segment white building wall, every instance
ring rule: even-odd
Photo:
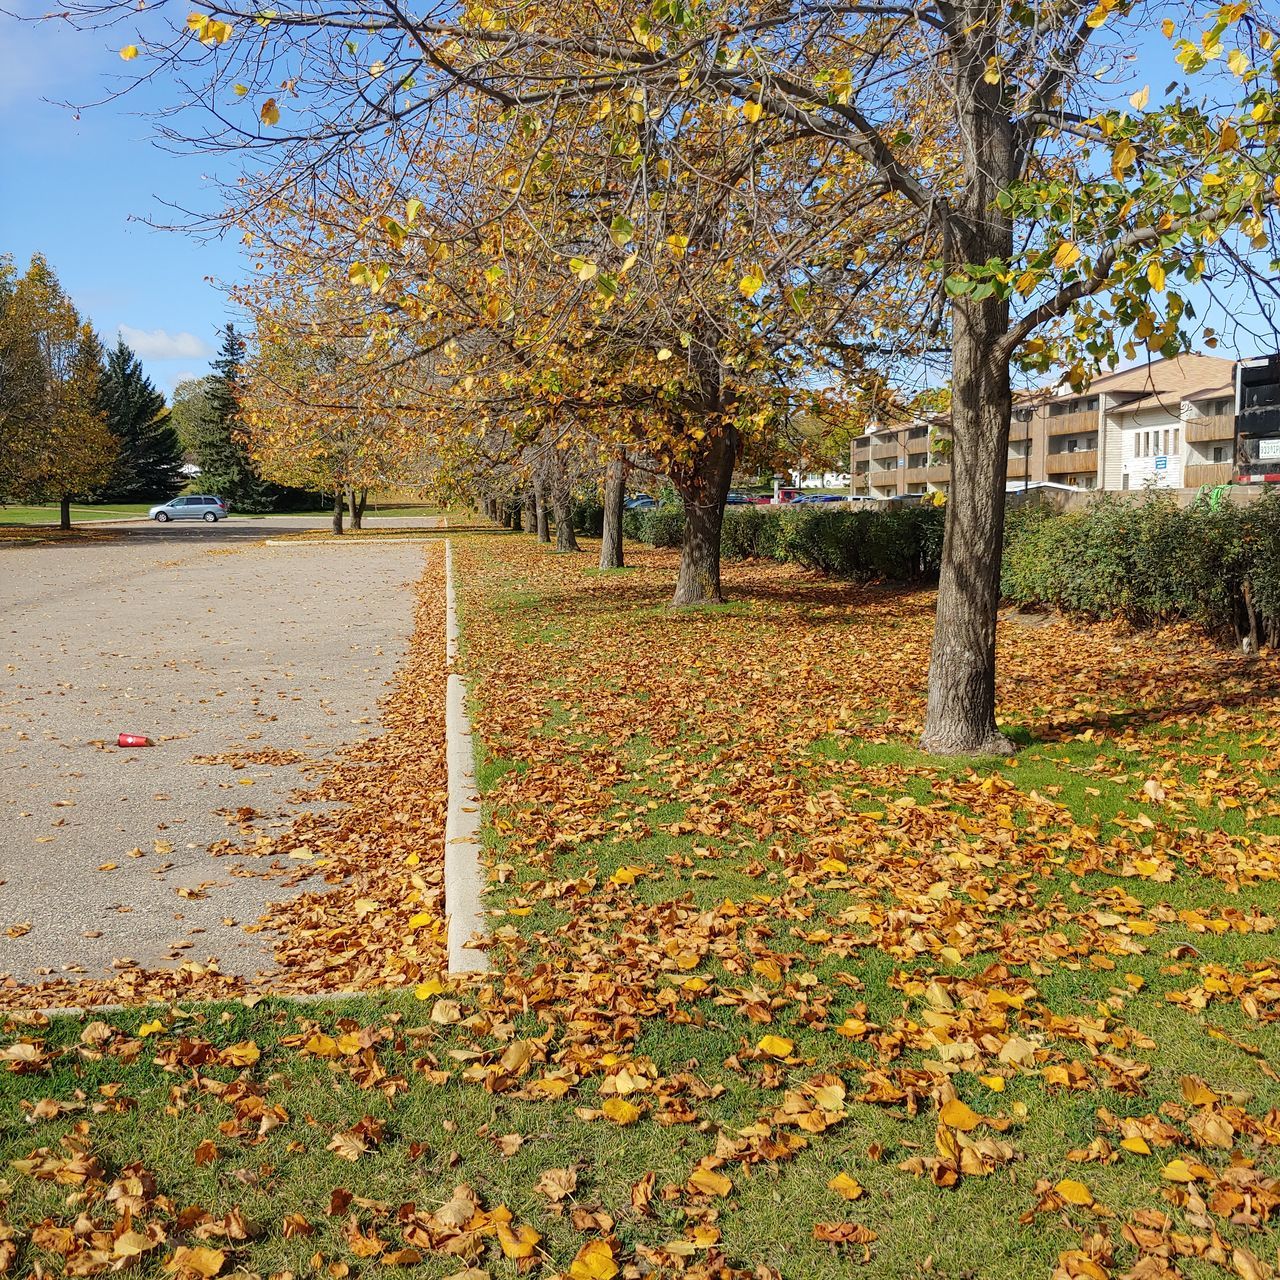
[[[1177,489],[1183,487],[1184,464],[1186,447],[1185,432],[1181,419],[1162,409],[1152,409],[1120,417],[1119,440],[1120,483],[1115,488],[1137,490],[1149,487]]]
[[[1099,487],[1106,490],[1119,490],[1122,486],[1123,464],[1122,432],[1114,415],[1117,404],[1115,398],[1104,394],[1101,398],[1099,428],[1099,465],[1098,469]]]

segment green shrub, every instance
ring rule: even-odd
[[[1181,620],[1197,623],[1210,633],[1273,643],[1280,639],[1280,496],[1269,490],[1249,505],[1224,504],[1214,511],[1203,501],[1181,510],[1171,496],[1154,493],[1136,501],[1113,495],[1102,496],[1085,510],[1059,516],[1029,509],[1012,514],[1007,525],[1001,589],[1007,599],[1020,605],[1045,605],[1090,618],[1120,618],[1139,628]]]
[[[722,555],[728,560],[741,560],[753,558],[778,558],[779,524],[777,513],[763,507],[751,505],[736,505],[725,509],[722,531]]]
[[[843,507],[802,505],[783,509],[755,506],[734,506],[726,509],[722,529],[722,554],[726,560],[767,559],[797,563],[832,575],[858,579],[881,578],[904,581],[923,581],[936,577],[940,561],[943,513],[935,507],[898,507],[885,510],[849,510]],[[661,513],[631,513],[623,528],[627,535],[657,546],[678,546],[683,515],[673,510],[674,526],[642,517],[668,514],[666,507]]]
[[[682,541],[684,519],[682,506],[664,506],[655,509],[628,511],[624,513],[623,530],[625,536],[655,547],[667,548],[680,546]]]
[[[572,523],[575,531],[586,536],[599,537],[603,535],[604,515],[604,506],[597,496],[577,498],[573,504]]]

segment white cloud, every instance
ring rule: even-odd
[[[195,359],[207,358],[213,354],[213,348],[203,340],[187,332],[172,334],[162,328],[149,331],[134,328],[127,325],[119,325],[119,334],[142,360]]]

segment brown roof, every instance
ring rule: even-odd
[[[1073,398],[1099,392],[1117,395],[1141,393],[1141,399],[1124,405],[1125,410],[1156,405],[1177,406],[1183,401],[1231,392],[1234,387],[1234,359],[1188,353],[1177,357],[1146,362],[1129,369],[1098,376],[1081,393],[1056,386],[1025,393],[1026,401],[1037,403]]]
[[[1126,370],[1100,376],[1092,382],[1089,391],[1160,393],[1164,401],[1190,399],[1199,394],[1211,394],[1216,391],[1230,389],[1234,384],[1234,363],[1232,359],[1193,353],[1188,353],[1173,358],[1151,361]]]

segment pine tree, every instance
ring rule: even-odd
[[[245,343],[232,324],[227,324],[218,358],[214,361],[207,399],[207,410],[195,433],[194,450],[201,472],[200,491],[222,497],[234,511],[251,512],[269,511],[273,506],[271,488],[258,475],[241,437],[240,404],[242,372],[245,356]]]
[[[112,501],[165,500],[179,493],[186,483],[182,470],[182,447],[171,424],[163,396],[145,374],[134,352],[121,339],[109,354],[102,389],[102,404],[107,416],[107,424],[120,443],[120,452],[112,475],[101,496]]]

